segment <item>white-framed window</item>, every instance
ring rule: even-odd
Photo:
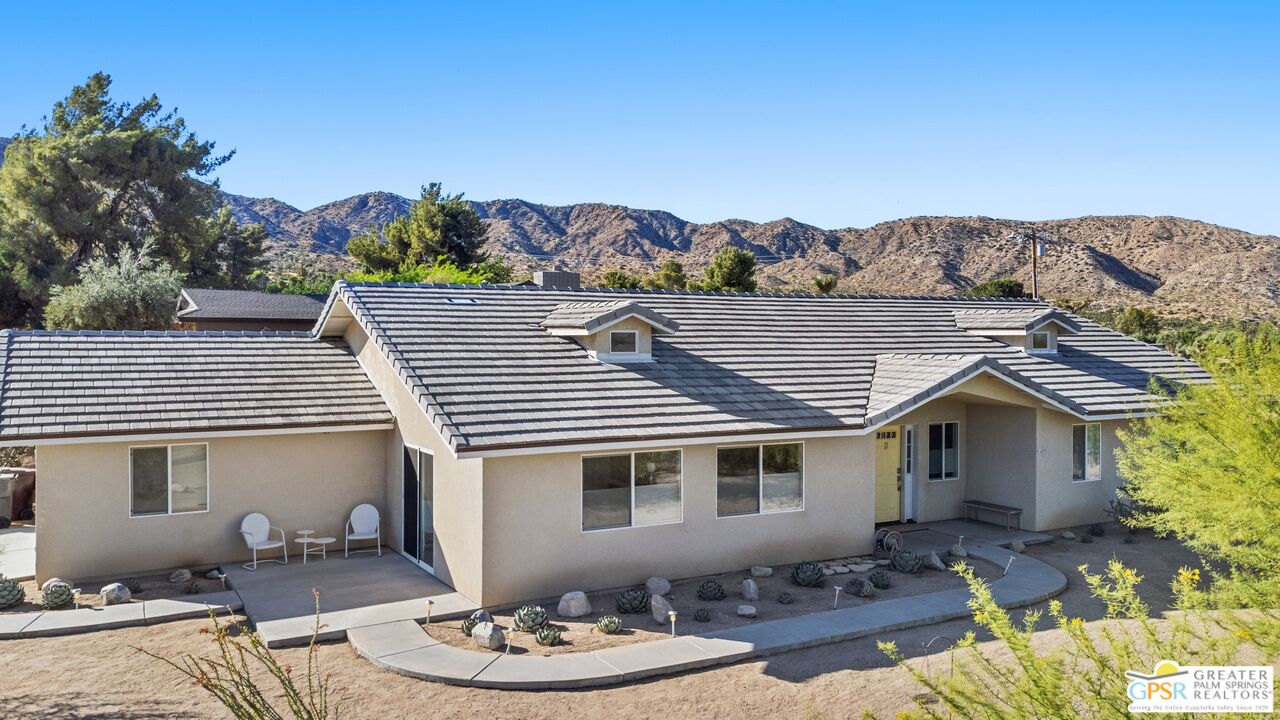
[[[932,481],[954,479],[958,477],[958,421],[949,421],[945,422],[930,423],[928,427],[928,479]]]
[[[717,448],[717,516],[724,517],[804,510],[803,443],[775,444],[726,447]]]
[[[609,350],[610,354],[635,354],[639,352],[639,335],[638,331],[632,330],[618,330],[609,332]]]
[[[1100,423],[1073,424],[1073,467],[1072,478],[1073,482],[1081,482],[1096,481],[1101,479],[1101,428]]]
[[[1030,350],[1034,353],[1051,353],[1055,351],[1053,335],[1050,331],[1035,331],[1031,333],[1031,339]]]
[[[589,531],[683,522],[682,491],[682,450],[639,451],[632,453],[582,456],[582,531]]]
[[[208,511],[208,444],[201,443],[157,446],[130,447],[130,516],[137,517],[203,512]]]

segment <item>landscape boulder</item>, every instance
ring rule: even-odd
[[[206,579],[218,580],[221,576],[221,572],[218,568],[214,568],[206,573]]]
[[[1073,540],[1077,538],[1074,532],[1067,530],[1069,531],[1063,531],[1061,535],[1062,538],[1068,540]]]
[[[126,586],[120,583],[112,583],[101,588],[99,593],[104,605],[113,605],[126,603],[131,600],[131,592]]]
[[[745,618],[755,618],[757,615],[757,611],[754,606],[747,604],[739,605],[736,612],[737,616]]]
[[[181,568],[172,571],[168,579],[170,583],[183,583],[188,582],[192,579],[192,574],[190,570]]]
[[[650,601],[650,607],[653,619],[657,624],[665,624],[669,622],[668,613],[673,609],[669,601],[661,595],[652,595]]]
[[[773,573],[773,568],[766,566],[753,566],[750,571],[751,576],[757,578],[770,577]]]
[[[585,593],[581,591],[573,591],[563,595],[557,607],[557,612],[560,617],[569,618],[575,618],[587,615],[592,612],[592,608],[588,599]]]
[[[967,550],[961,544],[953,544],[949,550],[949,555],[956,557],[963,558],[968,556]]]
[[[647,579],[645,585],[646,589],[651,596],[665,595],[669,593],[671,589],[671,584],[667,579],[655,576]]]
[[[470,617],[480,623],[493,623],[493,616],[486,610],[480,609],[472,613]]]
[[[742,583],[742,596],[744,600],[753,601],[759,600],[759,589],[757,584],[752,578],[745,578]]]
[[[940,558],[936,552],[930,552],[925,561],[925,565],[930,568],[935,570],[944,571],[948,570],[947,566]]]
[[[473,628],[471,636],[473,640],[478,646],[493,650],[497,650],[503,647],[506,640],[503,631],[497,626],[491,622],[481,622]]]
[[[1017,553],[1021,553],[1025,551],[1026,547],[1022,541],[1014,539],[1010,544],[1010,550]]]

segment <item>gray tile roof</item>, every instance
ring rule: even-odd
[[[1057,322],[1073,332],[1078,332],[1080,327],[1068,314],[1057,308],[1043,306],[1016,308],[969,308],[954,311],[955,322],[960,328],[968,330],[1006,330],[1028,332],[1051,321]]]
[[[1059,354],[1035,356],[957,327],[955,310],[1000,309],[1041,313],[1051,306],[1029,300],[698,293],[340,283],[335,290],[386,354],[447,441],[460,450],[779,431],[859,428],[899,398],[924,391],[978,361],[1084,415],[1102,416],[1149,410],[1154,399],[1146,391],[1152,375],[1196,381],[1208,378],[1195,364],[1083,319],[1067,315],[1081,332],[1060,338]],[[680,333],[653,340],[654,364],[610,365],[594,361],[574,340],[548,335],[540,323],[565,303],[633,301],[679,323]],[[880,356],[909,355],[882,365],[878,392],[872,397]],[[964,356],[935,364],[923,356]],[[471,298],[475,303],[444,302],[449,298]]]
[[[391,414],[344,342],[314,339],[305,333],[164,332],[59,332],[6,330],[0,334],[0,440],[46,439],[64,437],[355,425],[391,422]]]
[[[655,311],[633,301],[602,301],[600,302],[576,302],[557,305],[540,324],[543,328],[554,329],[576,329],[591,333],[625,318],[634,316],[647,322],[660,332],[669,334],[678,331],[678,324]]]
[[[274,320],[293,321],[316,321],[324,307],[325,296],[278,294],[252,291],[185,288],[182,293],[191,305],[179,311],[176,315],[180,321],[223,320],[266,321]]]

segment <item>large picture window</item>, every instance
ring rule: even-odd
[[[958,478],[958,421],[952,421],[939,423],[933,423],[929,424],[928,451],[928,479],[933,480],[946,480]]]
[[[719,517],[778,512],[803,509],[803,445],[799,443],[717,448],[717,513]]]
[[[132,516],[141,516],[203,512],[208,510],[208,468],[206,444],[177,445],[130,448],[130,511]]]
[[[682,455],[680,450],[670,450],[582,457],[582,527],[584,531],[680,522],[682,518]]]
[[[1073,474],[1072,478],[1074,482],[1096,481],[1101,479],[1101,439],[1100,424],[1095,423],[1073,425]]]

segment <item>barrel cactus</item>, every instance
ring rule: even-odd
[[[822,587],[825,585],[826,577],[823,572],[821,566],[813,562],[801,562],[792,569],[791,576],[791,582],[796,585],[802,587]]]
[[[535,640],[539,645],[551,647],[558,644],[561,640],[561,632],[556,628],[549,626],[545,626],[538,629],[535,634]]]
[[[705,601],[716,601],[723,600],[726,595],[724,588],[717,580],[707,580],[700,585],[696,594],[699,599]]]
[[[140,581],[135,577],[126,577],[118,581],[129,590],[131,594],[139,594],[142,590],[142,586]]]
[[[72,589],[68,584],[59,582],[49,585],[44,591],[42,597],[42,606],[46,609],[54,609],[63,607],[69,604],[73,601],[74,597]]]
[[[461,633],[470,638],[472,630],[479,624],[480,620],[472,617],[469,617],[462,620],[460,627]]]
[[[705,608],[701,608],[695,611],[694,618],[696,622],[709,622],[711,619],[711,614],[709,610]]]
[[[923,559],[913,552],[904,550],[893,554],[890,559],[892,568],[901,573],[913,574],[921,572],[924,566]]]
[[[869,575],[868,579],[875,588],[883,590],[889,588],[891,584],[890,576],[885,572],[881,570],[876,570]]]
[[[788,592],[783,591],[778,597],[777,600],[777,603],[785,605],[793,603],[793,599],[792,595]]]
[[[547,626],[548,622],[548,617],[545,609],[540,606],[534,605],[527,605],[521,607],[515,611],[513,618],[513,623],[517,629],[527,632],[534,632]]]
[[[0,609],[11,607],[17,605],[25,600],[25,591],[21,584],[16,581],[0,576]]]
[[[637,588],[625,590],[619,594],[616,600],[616,606],[618,611],[625,614],[635,614],[648,612],[650,608],[650,595],[646,590]]]
[[[623,623],[621,619],[615,615],[605,615],[596,620],[596,628],[606,635],[618,633],[623,628]]]

